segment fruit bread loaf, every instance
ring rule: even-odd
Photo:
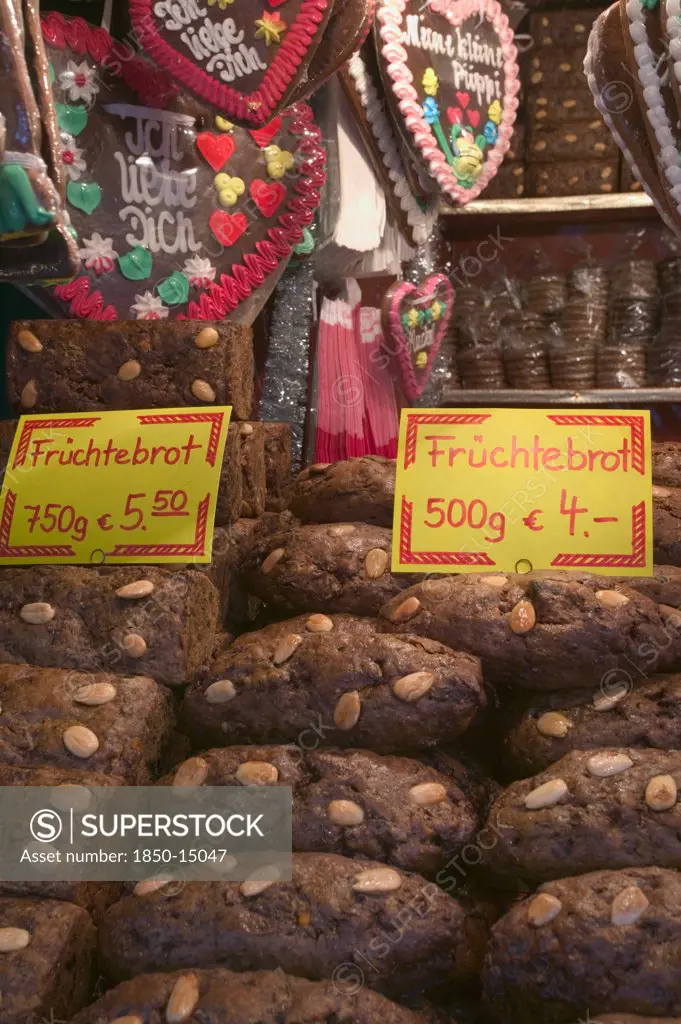
[[[177,779],[195,785],[222,786],[253,785],[291,786],[293,793],[293,850],[306,852],[339,853],[349,857],[365,857],[431,876],[475,836],[477,824],[477,811],[452,778],[409,758],[379,755],[363,750],[314,749],[315,736],[313,732],[301,740],[301,746],[237,746],[211,750],[189,759],[158,784],[169,786]]]
[[[531,196],[561,196],[609,193],[616,191],[617,185],[619,160],[616,156],[605,159],[592,160],[562,161],[551,163],[536,163],[528,164],[527,173],[527,194]],[[579,111],[580,117],[589,117],[589,108]],[[573,102],[569,99],[562,102]]]
[[[364,965],[372,959],[377,969],[364,972],[365,985],[389,995],[417,994],[442,983],[468,980],[469,960],[467,914],[459,902],[425,879],[372,861],[357,862],[335,854],[293,854],[293,881],[191,882],[169,896],[161,889],[124,898],[105,913],[99,929],[99,950],[103,969],[114,981],[157,970],[221,967],[245,971],[281,969],[287,973],[315,980],[336,977],[339,965]],[[395,935],[397,928],[404,929],[400,941],[386,942],[386,935]]]
[[[180,712],[182,729],[201,747],[242,743],[294,742],[313,726],[323,745],[364,747],[380,753],[408,752],[452,740],[464,732],[485,702],[478,659],[456,652],[436,642],[413,636],[394,637],[377,632],[375,620],[317,614],[290,619],[241,636],[217,655],[208,673],[188,689]]]
[[[240,460],[242,476],[242,493],[241,516],[245,518],[258,518],[265,510],[266,485],[265,440],[264,426],[260,423],[243,423],[238,425],[240,445]]]
[[[309,467],[300,473],[293,483],[290,507],[292,512],[304,522],[325,523],[348,522],[362,522],[392,528],[396,465],[395,460],[377,456],[366,456],[334,463],[329,465],[317,464]]]
[[[589,750],[608,746],[654,748],[665,750],[681,750],[681,675],[654,676],[641,682],[623,673],[610,679],[601,691],[558,691],[542,694],[523,695],[507,705],[501,712],[504,726],[504,763],[515,778],[522,778],[538,773],[556,762],[571,750]]]
[[[75,1017],[71,1024],[136,1024],[140,1021],[157,1022],[175,1020],[199,1021],[203,1024],[429,1024],[431,1018],[398,1005],[358,983],[347,982],[345,988],[338,980],[313,982],[285,975],[281,970],[238,973],[223,969],[215,969],[139,976],[117,986]]]
[[[681,783],[681,751],[664,751],[610,746],[604,749],[571,752],[537,776],[513,783],[495,800],[488,818],[488,826],[496,830],[501,839],[485,856],[486,864],[497,873],[538,880],[562,877],[567,868],[574,874],[609,868],[656,866],[680,869],[681,865],[681,811],[677,802],[677,788]]]
[[[655,867],[615,871],[600,871],[544,884],[537,894],[517,904],[494,925],[483,974],[483,1002],[492,1019],[515,1024],[568,1024],[617,1010],[653,1018],[681,1016],[681,974],[675,967],[681,942],[681,874]],[[637,841],[632,830],[631,842]]]
[[[142,676],[125,677],[108,674],[90,674],[54,668],[37,668],[27,665],[0,664],[0,762],[22,767],[57,767],[63,769],[83,769],[115,776],[135,785],[146,785],[157,773],[157,765],[170,738],[174,721],[172,695],[167,689]]]
[[[281,530],[262,536],[255,534],[249,558],[244,562],[243,585],[280,613],[294,614],[306,611],[350,612],[359,615],[376,615],[382,606],[395,595],[418,580],[416,575],[390,572],[392,532],[387,528],[360,523],[336,523],[328,525],[299,525],[289,518],[282,519]]]
[[[612,135],[602,120],[598,117],[579,121],[558,127],[544,127],[541,121],[533,126],[528,141],[528,159],[537,162],[551,162],[563,160],[583,160],[607,158],[617,156],[617,146]]]
[[[192,321],[156,321],[110,322],[59,320],[15,321],[10,327],[6,359],[7,397],[16,414],[47,412],[71,412],[218,405],[232,405],[234,419],[248,420],[252,408],[254,372],[251,328],[226,321],[198,324]]]
[[[291,424],[266,421],[263,425],[265,433],[266,495],[266,510],[272,512],[280,512],[287,508],[290,499],[292,461],[292,433]]]
[[[70,1019],[90,998],[94,980],[93,971],[96,948],[96,933],[89,915],[80,907],[59,901],[0,898],[0,991],[2,995],[0,1018],[3,1024],[29,1024]]]
[[[529,29],[536,49],[550,48],[556,61],[556,48],[581,48],[585,54],[590,29],[600,10],[596,9],[562,9],[533,12],[530,16]]]
[[[76,904],[88,911],[96,922],[102,911],[121,896],[122,884],[114,882],[40,881],[10,881],[0,880],[0,896],[10,896],[61,900]],[[80,787],[95,786],[124,786],[124,780],[114,776],[80,769],[42,768],[28,768],[14,765],[0,764],[0,786]]]
[[[659,485],[667,487],[681,487],[681,443],[671,441],[667,442],[652,442],[652,473],[653,483]]]
[[[5,568],[0,571],[0,662],[33,664],[93,672],[112,671],[122,675],[143,674],[167,685],[183,685],[192,678],[212,654],[219,607],[218,593],[206,575],[195,572],[173,572],[145,565],[143,579],[137,566],[95,569],[91,567],[57,566],[35,566],[28,568]]]
[[[668,565],[681,566],[681,488],[671,488],[658,485],[653,485],[653,555],[655,562]]]
[[[650,673],[675,668],[681,655],[681,633],[670,626],[670,616],[677,619],[679,614],[631,590],[603,589],[603,580],[582,575],[572,580],[568,574],[532,573],[523,575],[474,574],[431,579],[402,592],[380,611],[384,628],[426,636],[481,657],[486,680],[519,688],[545,690],[596,687],[613,671],[643,669]]]

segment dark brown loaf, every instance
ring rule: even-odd
[[[670,626],[669,612],[633,589],[622,595],[604,586],[602,578],[540,572],[523,575],[462,575],[428,580],[403,592],[380,611],[383,627],[392,631],[415,633],[455,646],[481,658],[485,675],[490,682],[537,690],[596,688],[612,671],[643,669],[649,673],[674,669],[681,657],[681,633]]]
[[[550,48],[556,60],[556,48],[580,48],[585,53],[590,29],[599,12],[598,8],[593,9],[563,9],[534,12],[530,15],[530,32],[537,50],[545,47]]]
[[[43,881],[0,881],[0,895],[38,899],[54,899],[76,904],[88,911],[96,922],[104,909],[121,896],[122,884],[114,882]],[[91,771],[50,767],[42,768],[30,768],[0,763],[0,787],[25,786],[57,787],[62,786],[120,786],[125,784],[122,778]]]
[[[653,485],[653,556],[656,563],[670,565],[681,566],[681,488],[671,488],[658,485]]]
[[[578,121],[558,127],[544,127],[541,122],[534,124],[528,140],[527,159],[536,162],[547,163],[564,160],[570,161],[611,158],[617,156],[617,144],[603,121],[597,117],[582,121]]]
[[[658,866],[678,869],[681,865],[681,810],[676,801],[676,789],[681,783],[681,752],[609,747],[605,749],[571,752],[537,776],[514,783],[496,799],[487,820],[500,839],[485,856],[486,864],[500,874],[542,881],[563,876],[567,865],[573,875],[606,868]]]
[[[232,405],[234,419],[248,420],[252,409],[254,373],[252,335],[250,327],[229,322],[159,321],[98,322],[94,321],[15,321],[10,327],[6,361],[8,401],[16,413],[97,411],[211,405]],[[42,347],[40,351],[29,351],[21,344],[25,331],[35,336]],[[212,347],[200,347],[201,339],[209,337],[207,331],[218,335]],[[31,399],[29,403],[25,389],[32,380]]]
[[[126,1017],[154,1022],[166,1021],[166,1006],[177,985],[193,986],[193,981],[182,981],[189,977],[198,981],[198,998],[193,1011],[194,1020],[207,1024],[428,1024],[430,1017],[407,1009],[362,986],[328,981],[311,982],[304,979],[287,976],[281,971],[236,974],[223,968],[141,976],[117,986],[75,1017],[71,1024],[108,1024]]]
[[[412,759],[379,755],[363,750],[311,750],[290,746],[238,746],[206,751],[192,760],[206,766],[204,786],[232,786],[255,784],[290,786],[293,791],[293,850],[305,852],[334,853],[377,860],[431,877],[476,834],[477,811],[452,778]],[[176,773],[163,778],[159,785],[172,786]]]
[[[141,676],[123,677],[107,674],[91,674],[51,668],[39,669],[26,665],[0,665],[0,762],[25,767],[57,767],[63,769],[83,769],[115,776],[135,785],[146,785],[157,773],[157,765],[170,738],[174,721],[172,697],[168,690],[149,679]],[[77,730],[74,743],[70,738],[73,730]],[[81,736],[84,728],[91,735]]]
[[[0,952],[0,990],[2,997],[0,1008],[2,1024],[33,1024],[33,1022],[67,1020],[86,1003],[92,991],[96,933],[89,915],[80,907],[59,901],[0,898],[0,937],[3,941],[3,948],[14,939],[17,949]],[[3,929],[18,929],[16,933],[4,933]]]
[[[300,473],[293,483],[290,510],[304,522],[324,523],[361,522],[392,528],[396,461],[378,456],[365,456],[325,465],[319,464],[311,466]]]
[[[588,1013],[591,1021],[601,1012],[635,1013],[652,1017],[681,1016],[681,976],[677,969],[681,932],[681,874],[653,867],[618,871],[601,871],[548,883],[538,891],[544,899],[533,907],[534,896],[518,904],[494,926],[483,973],[484,1004],[493,1019],[515,1024],[573,1024]],[[557,916],[543,924],[531,924],[529,917],[541,920],[541,910],[549,913],[558,909]],[[630,923],[624,923],[627,901],[630,908]],[[547,897],[559,901],[559,908]]]
[[[603,160],[563,161],[546,164],[535,163],[528,165],[527,176],[527,194],[531,196],[559,196],[610,193],[617,190],[617,182],[618,160],[610,158]]]
[[[265,422],[263,425],[265,433],[266,495],[266,510],[272,512],[280,512],[287,508],[290,500],[292,461],[292,432],[291,425],[287,423]]]
[[[672,441],[666,442],[652,442],[652,471],[653,483],[667,487],[681,487],[681,443]]]
[[[304,615],[242,636],[216,656],[207,675],[187,689],[181,711],[181,728],[201,747],[242,743],[298,742],[300,735],[312,729],[320,744],[369,748],[381,753],[404,752],[426,748],[440,742],[451,741],[464,732],[485,702],[478,660],[415,636],[396,637],[377,633],[374,620],[341,616]]]
[[[235,425],[239,432],[240,448],[240,461],[242,476],[242,489],[241,518],[258,518],[265,510],[266,483],[265,442],[264,425],[258,422]]]
[[[505,727],[504,762],[515,777],[522,778],[542,771],[572,750],[589,750],[608,746],[654,748],[665,750],[681,749],[681,675],[658,676],[635,682],[624,672],[608,680],[601,691],[561,691],[520,697],[501,711]]]
[[[244,587],[279,612],[291,614],[307,611],[349,612],[359,615],[375,615],[388,600],[403,589],[414,584],[418,578],[412,574],[392,574],[390,570],[392,532],[387,528],[358,523],[346,523],[326,525],[299,525],[290,518],[282,518],[280,530],[271,533],[269,523],[266,537],[256,533],[249,557],[245,561],[242,579]]]
[[[212,651],[219,607],[217,591],[205,575],[195,572],[173,572],[145,565],[143,577],[135,566],[96,570],[90,567],[58,566],[37,566],[23,569],[7,568],[0,570],[0,661],[76,669],[89,672],[113,671],[122,675],[145,675],[167,685],[185,685],[210,658]],[[116,595],[121,588],[144,579],[154,585],[151,595],[138,599],[126,599]],[[35,620],[34,604],[43,622],[26,621],[25,615]]]
[[[116,980],[151,971],[222,966],[241,971],[282,969],[287,973],[316,980],[337,976],[336,968],[341,964],[363,963],[374,952],[377,970],[364,973],[365,985],[389,995],[416,994],[442,983],[465,979],[470,971],[466,913],[460,903],[420,876],[370,861],[359,862],[335,855],[293,854],[293,881],[274,882],[256,894],[249,894],[248,882],[188,883],[172,898],[160,891],[123,899],[108,910],[98,931],[101,961],[108,976]],[[404,931],[399,942],[386,943],[386,935],[399,925]]]

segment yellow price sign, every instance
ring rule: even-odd
[[[210,562],[216,501],[231,407],[207,407],[199,409],[159,409],[80,414],[29,415],[19,420],[0,495],[0,564],[45,563],[133,563]]]
[[[501,409],[460,409],[454,410],[403,410],[401,417],[393,530],[392,571],[455,573],[553,569],[591,571],[603,575],[652,575],[652,506],[650,413],[630,410],[580,411]]]

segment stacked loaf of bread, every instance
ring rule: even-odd
[[[527,167],[527,194],[534,196],[561,196],[617,192],[620,154],[608,128],[596,109],[583,70],[590,28],[598,12],[598,8],[581,10],[565,9],[534,12],[530,15],[530,31],[534,44],[530,54],[527,87],[528,132],[526,149]]]
[[[14,410],[69,410],[200,404],[203,395],[234,405],[213,562],[199,571],[189,566],[28,567],[0,569],[0,785],[284,786],[294,795],[292,880],[178,882],[171,873],[129,887],[113,883],[0,883],[0,1018],[4,1024],[73,1019],[74,1024],[351,1024],[420,1024],[473,1020],[569,1023],[586,1014],[644,1012],[648,1017],[681,1015],[681,991],[669,962],[680,930],[676,870],[681,862],[675,788],[681,784],[680,678],[681,552],[674,522],[681,504],[681,453],[674,444],[655,448],[655,545],[661,568],[648,580],[604,580],[584,574],[413,576],[391,573],[390,560],[395,464],[377,456],[306,468],[292,482],[287,430],[253,419],[250,333],[230,325],[152,324],[134,334],[121,325],[96,326],[85,335],[32,321],[13,327],[6,377]],[[0,433],[6,452],[15,428],[10,422]]]

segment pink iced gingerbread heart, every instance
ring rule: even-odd
[[[392,112],[399,121],[412,158],[421,165],[452,201],[462,205],[474,200],[492,180],[509,148],[518,105],[519,78],[514,34],[498,0],[382,0],[376,12],[375,35],[379,59]],[[497,128],[482,135],[478,130],[489,122]]]
[[[390,354],[394,356],[400,372],[402,388],[407,401],[417,400],[422,393],[452,317],[455,292],[448,278],[442,274],[434,274],[426,278],[419,286],[406,282],[400,282],[389,290],[384,301],[384,317]]]

